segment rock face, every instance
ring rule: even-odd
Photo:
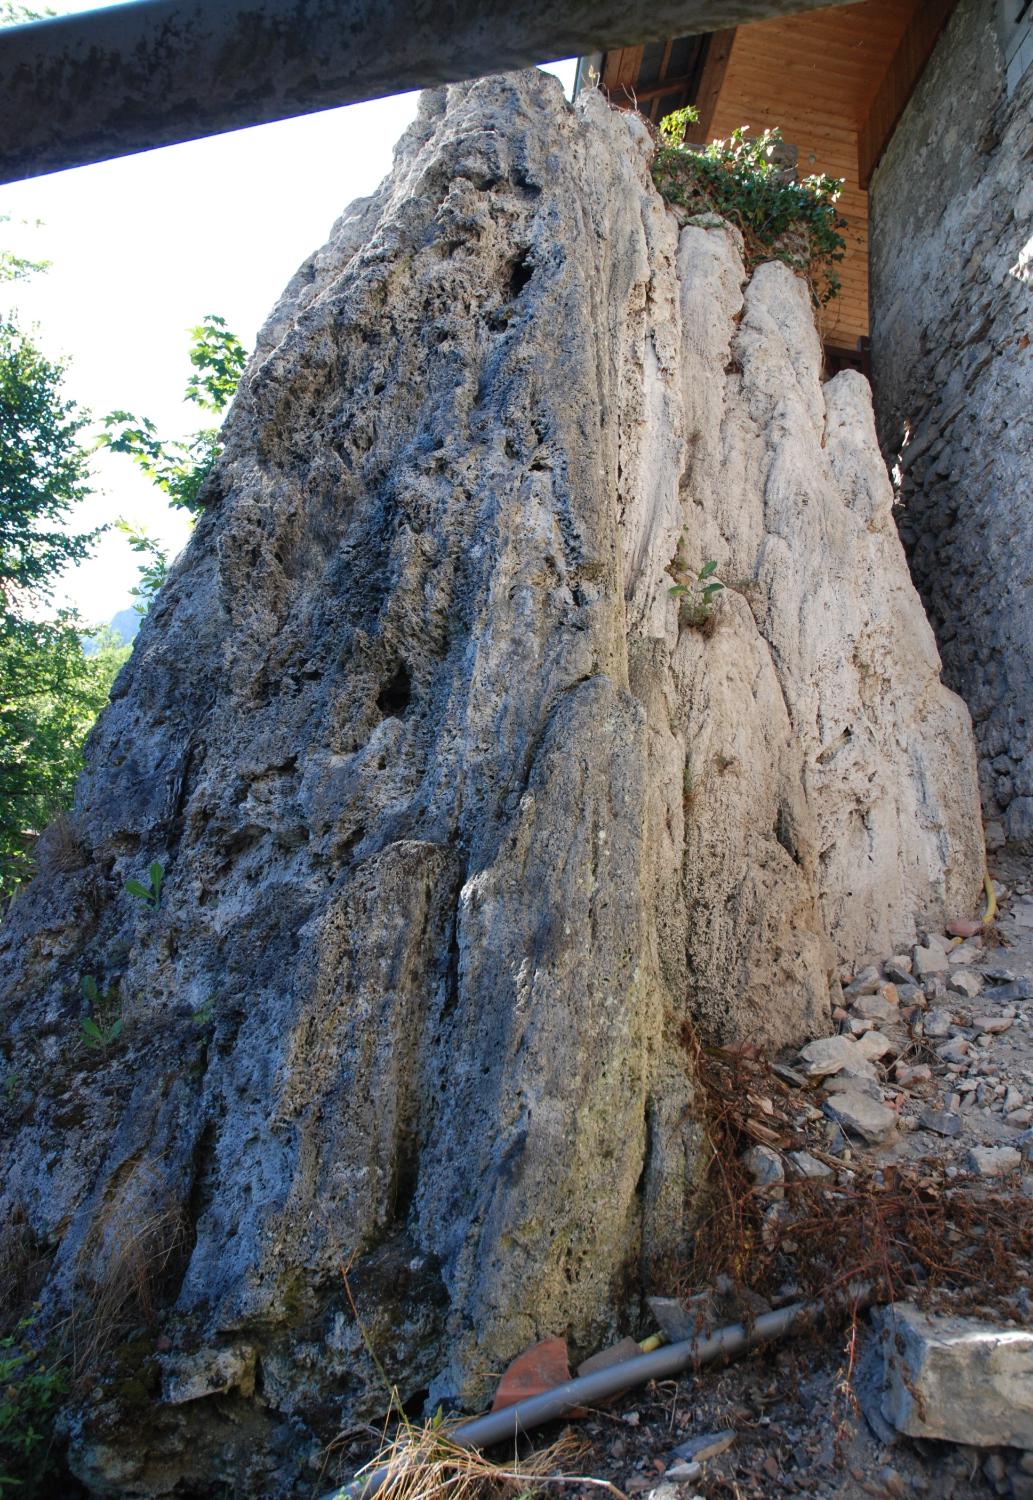
[[[1005,15],[991,0],[959,0],[871,181],[872,348],[880,435],[892,463],[900,453],[901,526],[914,574],[939,639],[947,679],[966,699],[976,724],[981,781],[987,817],[1001,820],[1006,837],[1033,849],[1033,587],[1033,316],[1033,68],[1007,82],[997,29]]]
[[[229,1479],[242,1494],[292,1493],[317,1446],[385,1402],[378,1362],[403,1396],[476,1404],[509,1356],[561,1330],[586,1351],[613,1332],[657,1265],[679,1255],[690,1222],[699,1138],[683,1026],[775,1044],[827,1030],[837,970],[971,908],[983,874],[973,753],[966,711],[939,683],[937,656],[894,533],[865,383],[850,373],[824,385],[806,286],[777,264],[746,280],[733,231],[677,222],[651,187],[645,128],[589,95],[575,113],[548,76],[490,79],[428,96],[383,188],[348,211],[275,308],[232,411],[203,519],[144,628],[91,745],[75,816],[79,855],[46,840],[40,877],[11,911],[0,947],[0,986],[10,1062],[26,1085],[9,1099],[0,1219],[23,1222],[46,1264],[43,1318],[71,1317],[88,1376],[68,1420],[73,1467],[94,1492],[150,1495]],[[696,629],[669,590],[678,553],[694,572],[714,558],[727,589],[712,620]],[[121,1038],[89,1053],[76,1039],[84,976],[125,1020]],[[157,904],[125,892],[153,860],[164,870]]]

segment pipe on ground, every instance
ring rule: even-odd
[[[574,1407],[591,1404],[650,1381],[670,1377],[692,1366],[706,1365],[722,1357],[729,1358],[780,1337],[799,1326],[812,1323],[824,1316],[824,1304],[799,1302],[758,1317],[752,1325],[734,1324],[704,1336],[684,1340],[570,1381],[547,1392],[464,1423],[446,1433],[450,1442],[464,1448],[484,1448],[527,1432],[551,1420],[562,1417]],[[385,1465],[323,1496],[321,1500],[370,1500],[391,1477],[391,1465]]]

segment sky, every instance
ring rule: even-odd
[[[65,391],[97,419],[115,408],[152,418],[162,436],[182,436],[205,424],[205,414],[181,400],[189,375],[189,329],[208,313],[220,314],[250,350],[262,322],[299,264],[322,243],[345,204],[372,191],[390,168],[393,145],[416,112],[417,94],[408,94],[236,132],[0,187],[0,235],[5,248],[50,264],[45,274],[0,288],[0,302],[14,309],[22,326],[36,324],[36,340],[48,357],[68,360]],[[101,452],[92,461],[96,492],[74,515],[72,528],[83,531],[125,516],[178,550],[187,537],[186,523],[123,455]],[[138,561],[120,531],[102,536],[91,560],[61,577],[53,603],[74,606],[89,623],[104,623],[129,603]],[[87,0],[49,0],[57,15],[92,8]],[[571,90],[573,61],[551,66]]]

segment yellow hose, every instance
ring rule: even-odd
[[[639,1342],[639,1348],[644,1353],[652,1352],[662,1346],[665,1341],[663,1333],[656,1333]]]
[[[996,914],[997,906],[996,895],[989,874],[984,874],[984,888],[987,900],[986,908],[982,919],[985,926],[993,920]]]

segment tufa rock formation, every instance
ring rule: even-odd
[[[275,308],[232,411],[203,519],[149,618],[91,742],[75,815],[80,856],[45,840],[41,875],[9,912],[0,959],[7,1056],[27,1085],[8,1105],[0,1212],[34,1248],[46,1326],[62,1325],[79,1363],[66,1423],[72,1468],[92,1494],[155,1495],[231,1482],[239,1494],[308,1493],[321,1444],[386,1402],[373,1352],[404,1398],[478,1404],[510,1356],[551,1331],[594,1347],[632,1310],[653,1268],[677,1258],[691,1223],[699,1130],[682,1027],[775,1045],[826,1032],[839,969],[974,905],[984,865],[967,711],[940,683],[938,658],[897,541],[865,381],[851,373],[820,384],[821,352],[805,283],[776,263],[745,279],[735,233],[719,223],[679,225],[651,185],[645,127],[589,94],[573,111],[552,78],[532,72],[429,94],[378,194],[351,207]],[[674,572],[715,559],[727,589],[704,629],[670,592]],[[118,1042],[88,1052],[77,1041],[83,975],[126,1021]],[[157,905],[124,891],[154,860],[165,876]]]

